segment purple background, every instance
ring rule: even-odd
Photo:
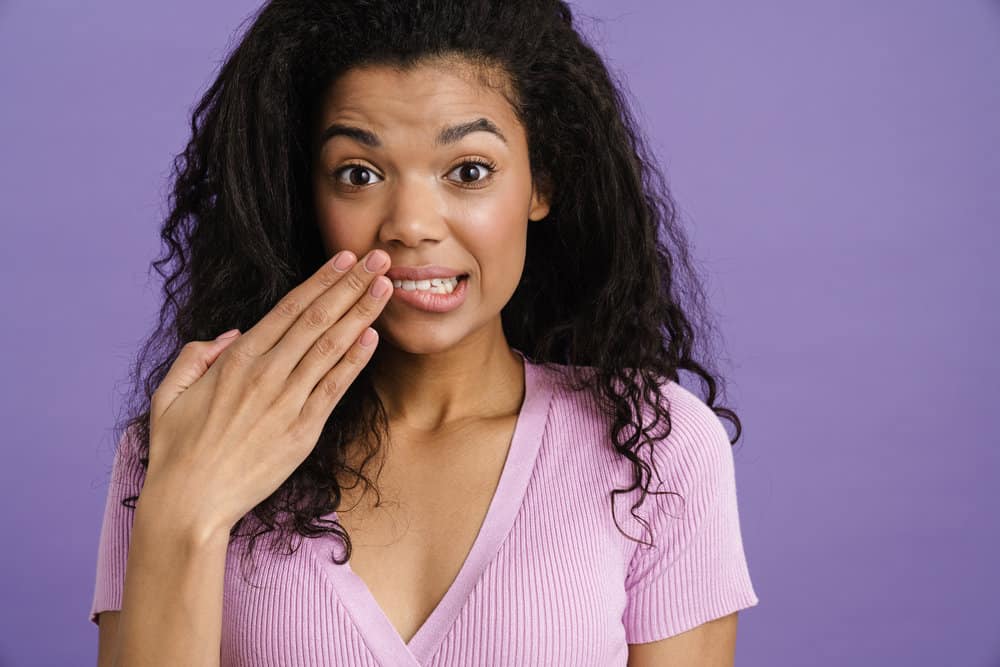
[[[745,432],[735,451],[745,549],[761,605],[740,615],[738,665],[1000,666],[1000,521],[997,517],[1000,438],[989,418],[1000,401],[997,259],[1000,191],[1000,4],[994,0],[717,3],[579,2],[576,7],[606,22],[585,28],[630,86],[634,102],[688,223],[726,342],[721,370],[730,378],[728,401],[744,420]],[[160,284],[145,274],[156,253],[170,161],[188,139],[187,116],[255,2],[22,2],[0,2],[0,200],[3,321],[3,417],[9,428],[0,476],[4,544],[0,554],[0,665],[93,665],[98,631],[87,619],[112,448],[111,431],[132,356],[154,321]]]

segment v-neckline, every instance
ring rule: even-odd
[[[428,662],[447,635],[482,574],[505,540],[521,507],[540,447],[553,391],[551,383],[544,381],[544,368],[532,362],[519,350],[512,348],[523,359],[525,391],[499,481],[479,531],[467,556],[454,580],[434,609],[408,642],[404,641],[380,606],[365,583],[351,568],[349,561],[340,566],[332,562],[328,549],[319,547],[314,539],[304,540],[339,595],[340,602],[350,615],[368,647],[381,664],[418,667]],[[339,559],[344,553],[340,539],[333,536],[332,541]],[[337,517],[337,512],[324,516],[330,520]]]

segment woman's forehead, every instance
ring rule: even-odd
[[[415,102],[432,102],[438,97],[444,102],[480,103],[487,105],[506,105],[509,89],[503,74],[466,64],[454,65],[448,61],[432,60],[404,69],[388,65],[367,65],[351,68],[331,83],[324,96],[324,105],[328,108],[337,108],[352,103],[363,105],[373,105],[384,104],[388,101]]]
[[[492,135],[506,145],[519,134],[519,125],[508,100],[501,92],[465,72],[450,71],[437,64],[426,64],[406,70],[385,66],[366,66],[350,70],[333,83],[324,98],[318,131],[323,134],[321,141],[340,134],[359,138],[358,133],[339,131],[336,126],[362,126],[371,136],[361,142],[374,148],[384,139],[391,143],[393,132],[405,132],[408,137],[414,132],[426,134],[436,146],[451,143],[474,131],[481,130]]]

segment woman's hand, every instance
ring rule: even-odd
[[[392,294],[392,282],[382,275],[391,264],[386,252],[376,250],[365,256],[384,262],[371,272],[347,250],[347,267],[337,270],[332,260],[291,292],[245,334],[208,342],[197,341],[186,344],[152,397],[149,462],[142,497],[154,503],[172,519],[199,531],[228,531],[243,516],[278,488],[312,451],[329,415],[374,352],[377,336],[372,329],[368,346],[362,344],[359,337],[378,316]],[[380,296],[372,296],[374,286],[386,288]]]

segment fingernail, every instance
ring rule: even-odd
[[[389,291],[391,284],[388,280],[382,280],[382,276],[378,276],[373,282],[370,289],[370,292],[373,297],[378,298],[382,297],[385,293]]]
[[[352,254],[348,251],[345,250],[338,253],[334,261],[334,266],[337,270],[342,271],[348,268],[353,263]]]
[[[385,263],[387,259],[387,255],[383,251],[375,250],[369,256],[365,263],[366,270],[370,272],[374,272],[380,269]]]
[[[235,335],[239,333],[239,329],[232,329],[219,335],[215,340],[219,340],[231,338],[235,336]]]

